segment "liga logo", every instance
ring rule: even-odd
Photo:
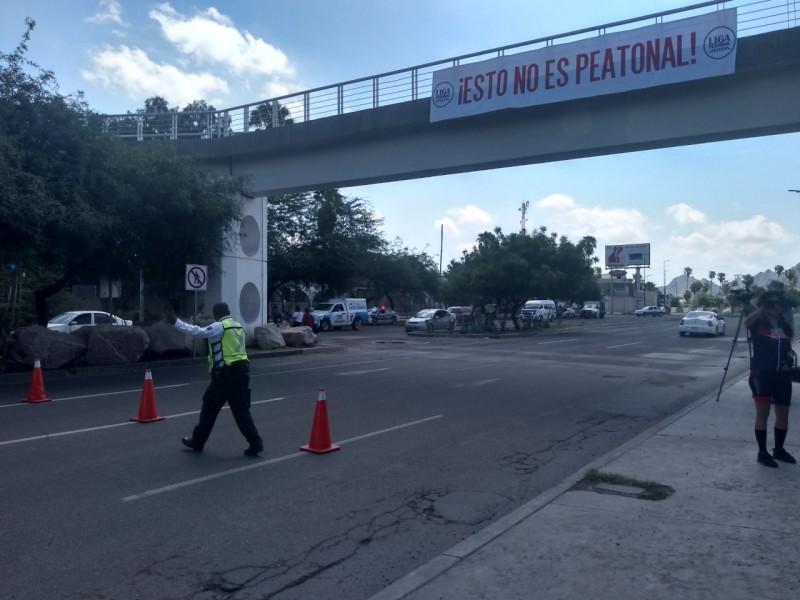
[[[448,82],[442,82],[437,85],[433,91],[432,100],[433,104],[438,108],[442,108],[448,105],[454,99],[454,88],[452,84]]]
[[[707,35],[704,41],[704,51],[708,57],[715,60],[725,58],[734,51],[736,43],[736,33],[730,28],[724,26],[720,26],[711,30]]]

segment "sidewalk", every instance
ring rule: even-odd
[[[715,393],[661,423],[567,479],[563,484],[546,492],[374,595],[370,600],[429,600],[440,599],[653,600],[668,599],[783,600],[800,597],[800,465],[780,463],[777,470],[756,463],[757,448],[753,433],[754,408],[745,378],[726,388],[717,403]],[[674,493],[662,501],[634,498],[641,488],[598,483],[573,490],[589,468],[673,487]],[[791,410],[787,449],[800,458],[800,409]],[[768,443],[771,451],[773,414],[769,422]]]

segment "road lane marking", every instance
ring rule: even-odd
[[[142,388],[136,388],[136,389],[102,393],[100,394],[93,394],[52,399],[51,402],[57,402],[71,400],[92,398],[131,393],[141,393]],[[187,383],[183,383],[181,384],[167,385],[154,387],[155,390],[172,388],[190,385]],[[2,405],[0,408],[4,408],[20,406],[26,406],[26,404],[22,402],[16,404]]]
[[[124,426],[135,425],[139,423],[129,420],[128,421],[93,427],[28,437],[9,440],[4,441],[0,441],[0,446],[8,445],[51,438],[103,430]],[[176,418],[200,414],[199,410],[163,416],[166,419]],[[282,397],[266,399],[250,402],[254,405],[279,401],[285,399]],[[229,410],[229,406],[225,405],[222,410]]]
[[[262,460],[257,463],[244,466],[189,480],[150,490],[122,498],[122,502],[129,502],[184,488],[227,476],[237,474],[252,469],[274,464],[303,456],[308,456],[307,452],[298,451],[290,454],[266,460]],[[441,414],[387,428],[335,442],[335,444],[342,446],[349,443],[354,442],[417,425],[441,418],[445,416]]]
[[[579,338],[568,338],[570,339],[546,341],[538,342],[537,341],[537,345],[551,344],[558,343],[568,342],[573,341],[575,341]]]
[[[500,378],[492,378],[494,379],[489,379],[476,381],[467,383],[461,383],[456,385],[457,388],[468,387],[466,386],[475,387],[485,385],[500,380]]]
[[[636,345],[644,343],[640,341],[636,342],[624,344],[609,346],[606,347],[606,349],[611,349],[629,346]]]
[[[335,375],[342,376],[356,375],[360,375],[379,372],[380,371],[385,371],[391,369],[388,367],[385,368],[373,369],[368,370],[352,371],[347,372],[335,373]]]

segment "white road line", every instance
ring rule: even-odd
[[[266,460],[240,467],[194,479],[181,482],[162,487],[149,490],[122,498],[122,502],[129,502],[199,484],[252,469],[263,467],[299,457],[309,453],[299,451],[286,455]],[[376,431],[340,441],[334,443],[341,446],[354,442],[438,419],[443,417],[443,414],[430,417]]]
[[[387,366],[386,368],[373,369],[367,370],[354,371],[338,373],[334,374],[340,376],[357,375],[361,375],[365,374],[372,373],[389,370]]]
[[[80,399],[84,399],[131,393],[141,393],[142,387],[130,390],[123,390],[119,391],[77,396],[60,398],[55,398],[50,401],[57,402]],[[154,386],[155,390],[172,388],[186,386],[190,384],[182,383],[184,384],[179,384],[160,386]],[[29,406],[29,404],[21,402],[17,404],[2,405],[0,408],[5,408],[23,406]]]
[[[135,425],[139,423],[129,420],[129,421],[75,430],[59,432],[4,441],[0,441],[0,446],[15,444],[20,443],[83,433],[108,429],[124,426]],[[175,418],[199,414],[200,410],[168,415],[164,415],[165,419]],[[285,399],[282,397],[268,399],[255,401],[251,402],[252,405],[279,401]],[[227,410],[230,408],[226,405],[222,410]]]
[[[640,341],[636,342],[624,344],[609,346],[606,347],[606,349],[611,349],[641,344],[643,343]]]
[[[575,341],[579,338],[568,338],[570,339],[557,340],[547,341],[537,342],[537,345],[551,344],[567,342],[574,341]]]
[[[499,378],[490,379],[482,380],[466,383],[457,384],[456,386],[457,388],[470,387],[476,387],[488,384],[500,380]]]
[[[339,368],[347,366],[359,366],[377,362],[386,362],[382,359],[375,359],[377,360],[361,361],[349,363],[336,364],[303,368],[278,371],[271,371],[264,373],[253,373],[252,370],[250,375],[251,379],[257,377],[262,377],[293,373],[326,369]]]

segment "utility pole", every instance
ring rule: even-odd
[[[666,299],[666,263],[671,261],[669,260],[671,259],[667,259],[663,261],[663,292],[665,305],[665,309],[666,307],[667,300]]]

